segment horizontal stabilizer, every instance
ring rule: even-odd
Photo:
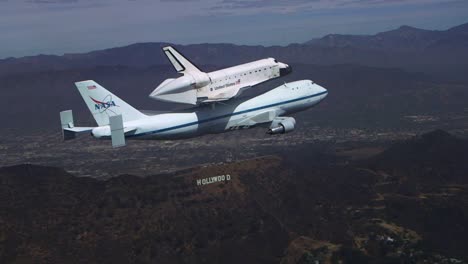
[[[72,110],[68,110],[60,112],[61,125],[62,129],[62,135],[64,140],[68,140],[73,139],[76,137],[76,133],[77,134],[89,132],[95,127],[75,127],[74,124],[73,115]]]
[[[73,128],[64,128],[65,131],[67,131],[75,133],[83,133],[93,131],[91,130],[95,127],[75,127]]]
[[[80,134],[91,132],[94,127],[75,127],[73,128],[67,128],[63,129],[63,136],[64,140],[68,140],[76,138],[77,135]]]

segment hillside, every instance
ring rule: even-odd
[[[448,184],[454,182],[464,184],[468,183],[467,173],[468,169],[468,141],[457,138],[442,130],[437,130],[396,144],[370,160],[371,166],[376,170],[390,171],[395,176],[412,175],[405,180],[414,188],[413,191],[430,188],[435,184]]]
[[[348,263],[391,263],[401,261],[415,263],[448,263],[450,257],[465,264],[468,259],[466,244],[467,231],[463,228],[468,216],[468,191],[466,187],[466,174],[462,177],[450,177],[451,172],[437,166],[428,171],[426,162],[400,163],[400,170],[393,171],[395,157],[408,155],[403,146],[412,146],[413,153],[424,153],[429,160],[453,153],[466,153],[466,142],[443,132],[434,132],[411,140],[399,143],[372,159],[341,165],[322,161],[304,162],[311,158],[306,147],[294,151],[295,155],[270,156],[231,163],[198,167],[163,175],[159,174],[142,178],[128,175],[123,175],[104,181],[87,178],[77,178],[58,168],[21,165],[0,169],[0,208],[4,213],[0,215],[0,263],[72,262],[87,263],[194,263],[312,263],[317,260],[323,263],[333,263],[338,260]],[[465,168],[464,159],[454,159],[451,166],[455,169]],[[424,187],[408,192],[415,180],[424,183]],[[413,171],[425,171],[424,178],[445,180],[426,181]],[[227,176],[231,179],[213,182],[212,176]],[[459,142],[441,148],[444,142]]]
[[[459,42],[460,47],[466,44],[468,40],[468,23],[454,27],[445,31],[427,30],[417,28],[409,26],[402,26],[396,29],[371,35],[349,35],[331,34],[324,37],[306,42],[306,44],[314,46],[333,47],[351,47],[364,50],[368,49],[377,50],[411,52],[419,53],[427,49],[434,49],[443,43],[454,42]],[[457,43],[451,43],[455,45]]]

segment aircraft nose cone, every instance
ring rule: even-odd
[[[328,90],[321,86],[318,86],[318,91],[321,95],[321,100],[323,100],[328,94]]]
[[[328,94],[328,90],[323,87],[319,87],[321,88],[321,92],[323,92],[327,95]]]

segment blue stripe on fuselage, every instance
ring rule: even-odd
[[[152,131],[138,134],[130,135],[127,136],[128,138],[142,136],[164,132],[177,129],[194,125],[199,124],[205,123],[224,118],[238,115],[267,108],[276,106],[289,103],[307,99],[322,95],[328,93],[328,91],[324,91],[313,95],[303,97],[285,101],[272,104],[259,107],[253,108],[232,113],[214,117],[201,120],[180,125],[170,127]]]

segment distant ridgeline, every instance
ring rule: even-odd
[[[347,35],[331,34],[319,39],[315,39],[302,44],[292,44],[284,47],[280,46],[265,47],[261,46],[240,46],[232,44],[209,44],[175,45],[188,57],[193,58],[194,63],[201,65],[216,65],[220,66],[233,65],[268,57],[273,57],[288,63],[329,65],[334,64],[354,64],[381,67],[393,67],[416,70],[433,69],[443,70],[448,67],[468,64],[468,23],[443,31],[427,30],[404,26],[397,29],[372,35]],[[62,56],[46,55],[32,56],[20,58],[11,58],[0,60],[0,75],[33,71],[59,70],[77,68],[88,68],[98,66],[119,66],[146,67],[154,65],[169,65],[161,49],[169,43],[139,43],[128,46],[113,48],[80,54],[66,54]]]

